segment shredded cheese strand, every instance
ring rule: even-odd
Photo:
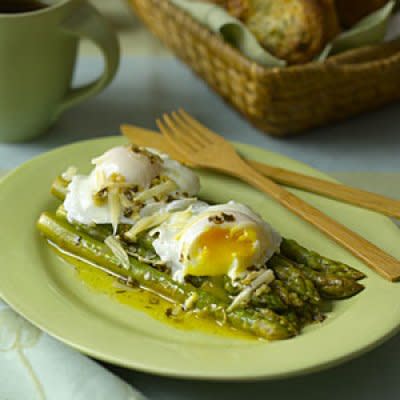
[[[171,192],[177,189],[177,185],[174,181],[170,180],[165,181],[167,182],[163,182],[158,185],[154,186],[151,188],[141,192],[135,198],[135,200],[140,201],[145,201],[152,198],[153,197],[157,196],[161,196]]]
[[[129,256],[121,244],[115,237],[116,236],[109,235],[103,242],[107,245],[118,260],[119,261],[121,266],[129,271],[130,267]]]
[[[61,176],[65,181],[70,182],[71,182],[73,177],[77,174],[78,170],[77,167],[73,166],[69,166],[66,171],[64,171],[61,175]]]
[[[274,275],[273,270],[267,269],[259,275],[244,289],[235,297],[233,301],[230,305],[227,310],[231,311],[236,308],[241,304],[247,301],[250,297],[253,291],[254,291],[263,284],[267,284],[271,283],[274,279]]]
[[[128,231],[123,235],[128,239],[134,242],[136,239],[138,234],[142,232],[160,225],[170,217],[170,213],[160,213],[162,214],[153,215],[139,219],[137,223]]]

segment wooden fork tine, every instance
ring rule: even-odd
[[[161,132],[175,149],[179,153],[187,157],[184,153],[183,146],[187,149],[188,152],[192,152],[195,151],[196,147],[190,140],[183,135],[181,130],[177,127],[168,115],[169,114],[163,114],[163,123],[159,118],[156,122]]]
[[[187,123],[195,129],[198,133],[202,135],[203,138],[207,139],[208,143],[213,143],[218,140],[225,140],[222,138],[217,134],[213,132],[194,118],[189,115],[186,111],[180,108],[178,112]]]
[[[170,115],[164,113],[163,117],[164,121],[169,128],[169,129],[173,131],[175,137],[174,141],[178,141],[180,144],[190,148],[190,151],[195,151],[199,146],[199,145],[193,138],[186,134],[186,132],[185,125],[183,128],[178,126],[176,122]]]
[[[166,139],[166,141],[171,148],[172,148],[175,153],[176,157],[174,157],[188,166],[192,165],[191,161],[186,154],[187,153],[182,152],[182,148],[176,144],[175,139],[176,141],[176,137],[175,135],[160,119],[156,119],[156,123],[161,133]]]
[[[177,150],[180,150],[174,145],[176,138],[175,133],[171,131],[160,119],[156,119],[156,124],[158,127],[163,136],[165,136],[173,147]]]
[[[180,127],[176,125],[176,123],[168,114],[164,114],[163,116],[164,122],[168,127],[170,131],[172,131],[174,135],[173,139],[175,144],[180,142],[182,146],[182,144],[186,145],[186,147],[190,147],[191,150],[194,150],[196,148],[196,144],[193,144],[192,141],[183,134],[183,130],[179,128]],[[171,136],[168,137],[172,138]]]
[[[204,146],[208,144],[209,144],[209,140],[202,135],[189,124],[180,116],[178,112],[175,111],[171,113],[171,114],[175,121],[180,127],[185,134],[185,136],[189,136],[200,146]]]

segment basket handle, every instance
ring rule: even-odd
[[[326,60],[326,65],[333,65],[340,69],[344,68],[347,70],[352,69],[356,70],[363,69],[370,66],[371,63],[379,63],[383,61],[387,63],[392,63],[400,60],[400,38],[389,42],[377,45],[363,47],[358,49],[347,51],[338,55],[331,57]]]

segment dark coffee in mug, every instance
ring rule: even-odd
[[[51,5],[46,3],[38,0],[0,0],[0,14],[5,14],[22,13],[31,12],[43,9]]]

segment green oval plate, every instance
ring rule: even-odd
[[[178,330],[155,320],[143,313],[119,304],[105,296],[89,290],[74,276],[72,269],[66,268],[49,249],[36,230],[35,221],[43,210],[55,209],[56,203],[48,193],[53,178],[71,164],[83,170],[90,170],[89,160],[112,146],[123,143],[123,139],[114,137],[77,143],[51,151],[26,163],[3,179],[0,186],[0,294],[14,309],[40,328],[64,342],[94,357],[127,367],[158,374],[189,378],[234,379],[276,378],[320,370],[356,356],[379,344],[393,334],[400,326],[400,286],[386,281],[371,271],[351,255],[313,228],[264,195],[233,179],[213,173],[201,173],[203,197],[218,203],[233,199],[250,205],[285,236],[296,239],[306,246],[332,258],[344,261],[366,272],[368,277],[365,281],[366,289],[359,295],[349,300],[337,302],[324,324],[309,327],[298,337],[284,341],[270,343],[221,337],[199,332]],[[295,191],[298,195],[394,255],[400,258],[400,232],[390,220],[375,213],[314,195]],[[244,145],[238,144],[240,151],[248,157],[318,177],[329,178],[307,166],[279,155]]]

